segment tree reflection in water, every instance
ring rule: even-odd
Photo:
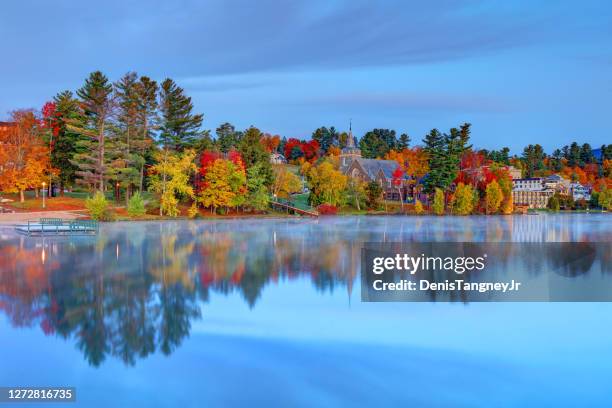
[[[0,238],[0,306],[15,327],[39,326],[46,335],[56,335],[74,342],[91,365],[98,366],[110,355],[129,365],[158,351],[168,355],[178,348],[190,332],[192,322],[200,317],[211,292],[222,294],[238,293],[251,308],[255,307],[265,286],[299,278],[308,278],[319,292],[346,290],[350,296],[359,268],[360,250],[363,242],[474,241],[517,241],[524,242],[610,240],[609,231],[596,216],[578,221],[571,217],[531,217],[361,217],[344,217],[316,220],[247,220],[212,222],[173,222],[110,224],[103,227],[99,236],[92,238],[23,238],[10,233]]]
[[[46,334],[54,334],[66,339],[73,339],[91,366],[99,366],[109,355],[119,358],[128,365],[157,351],[168,355],[174,351],[189,334],[192,320],[201,318],[202,305],[209,300],[209,291],[224,294],[239,292],[249,306],[254,307],[265,285],[308,275],[318,290],[333,290],[339,285],[351,290],[356,274],[358,251],[354,242],[327,239],[323,243],[319,236],[296,235],[282,229],[270,229],[266,235],[259,229],[243,229],[233,224],[231,228],[220,224],[192,224],[168,222],[104,229],[98,238],[35,238],[13,237],[0,243],[0,307],[10,318],[15,327],[40,326]]]

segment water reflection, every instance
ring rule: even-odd
[[[359,271],[360,253],[362,242],[471,241],[610,241],[609,219],[605,215],[567,216],[431,218],[364,217],[311,220],[251,220],[208,222],[178,222],[115,224],[105,225],[97,238],[27,238],[14,235],[9,229],[0,230],[0,306],[14,327],[40,326],[44,333],[73,341],[91,365],[99,366],[111,355],[129,365],[156,352],[172,354],[190,333],[192,321],[204,317],[211,292],[222,294],[238,292],[250,308],[255,307],[266,285],[276,285],[288,280],[307,277],[318,292],[344,291],[350,300]]]

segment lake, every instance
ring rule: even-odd
[[[364,242],[464,241],[469,242],[612,242],[612,217],[608,214],[562,214],[488,217],[322,217],[318,219],[254,219],[103,224],[98,237],[32,238],[17,236],[9,227],[0,227],[0,386],[74,386],[78,401],[65,406],[82,407],[324,406],[513,407],[531,406],[570,407],[612,407],[612,303],[364,303],[360,296],[360,251]]]

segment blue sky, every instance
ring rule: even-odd
[[[517,154],[526,143],[541,143],[547,151],[575,140],[596,146],[612,142],[609,120],[612,94],[612,3],[604,1],[567,2],[563,1],[520,2],[478,1],[305,1],[235,0],[153,2],[149,1],[103,1],[92,7],[83,2],[38,2],[22,0],[2,3],[0,33],[3,57],[0,66],[0,119],[16,108],[39,107],[59,91],[78,88],[89,72],[100,69],[114,80],[130,70],[161,80],[171,76],[192,95],[196,110],[205,114],[204,128],[213,129],[226,120],[243,129],[253,124],[266,132],[291,137],[307,138],[316,127],[333,125],[345,131],[351,118],[356,136],[377,126],[408,133],[416,143],[433,126],[444,130],[466,121],[473,123],[473,141],[476,146],[490,149],[508,146]]]

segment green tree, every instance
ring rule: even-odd
[[[443,190],[439,188],[435,188],[433,204],[432,205],[433,212],[437,215],[443,215],[445,211],[445,201],[444,194]]]
[[[328,129],[327,127],[321,127],[315,130],[312,134],[312,140],[316,140],[319,144],[322,151],[324,155],[328,151],[331,146],[337,146],[339,143],[339,134],[333,126]]]
[[[80,109],[79,102],[70,91],[65,91],[58,94],[54,97],[55,109],[55,118],[56,134],[52,136],[51,164],[53,168],[59,170],[58,176],[60,185],[60,195],[64,194],[65,187],[74,183],[76,179],[76,173],[79,168],[74,162],[75,155],[79,152],[78,147],[81,136],[80,134],[69,129],[68,124],[71,123],[80,129],[84,120],[82,110]]]
[[[487,185],[485,193],[485,200],[486,210],[487,214],[492,214],[496,213],[499,209],[504,197],[502,190],[500,186],[496,180],[494,180]]]
[[[353,204],[358,211],[360,211],[363,205],[366,203],[367,199],[366,183],[360,179],[355,177],[349,177],[347,187],[348,197],[349,201]]]
[[[180,152],[195,145],[202,136],[200,129],[203,119],[203,114],[193,114],[193,105],[190,97],[186,96],[183,89],[177,85],[174,81],[168,78],[162,82],[160,90],[160,106],[161,114],[160,141],[165,149],[171,149]]]
[[[155,130],[159,121],[158,110],[157,96],[159,89],[157,82],[143,75],[136,84],[137,100],[138,106],[137,110],[138,120],[138,124],[140,131],[140,137],[134,141],[135,150],[142,159],[139,171],[139,191],[143,191],[144,185],[144,170],[145,164],[154,164],[149,160],[152,156],[153,150],[153,130]]]
[[[391,149],[395,149],[397,145],[396,133],[395,130],[383,129],[374,129],[366,133],[359,143],[359,144],[363,157],[368,158],[383,158]]]
[[[260,173],[265,179],[265,186],[268,187],[272,185],[274,177],[272,167],[270,161],[270,154],[261,143],[261,139],[263,135],[261,131],[255,127],[251,127],[246,130],[239,144],[238,149],[244,162],[245,167],[249,168],[259,164],[260,165],[259,169]]]
[[[106,149],[106,139],[110,129],[110,123],[115,106],[115,100],[113,96],[113,88],[107,77],[99,71],[90,74],[86,80],[84,86],[77,91],[84,114],[84,121],[76,120],[71,120],[68,125],[69,130],[83,136],[77,143],[78,152],[70,162],[79,168],[76,174],[80,181],[85,184],[96,187],[100,191],[104,192],[105,180],[108,170],[108,159]]]
[[[598,204],[602,209],[603,210],[608,210],[612,209],[612,189],[610,189],[606,188],[599,192],[597,199],[598,199]]]
[[[522,155],[522,159],[525,165],[525,178],[534,177],[536,171],[542,170],[544,167],[544,161],[545,155],[542,146],[538,144],[534,145],[530,144],[524,150]]]
[[[445,156],[444,139],[441,133],[436,129],[432,129],[425,137],[423,140],[424,150],[427,153],[429,165],[429,171],[424,181],[425,192],[432,193],[437,188],[446,188],[444,180],[444,166]]]
[[[410,141],[410,137],[405,133],[402,133],[399,138],[399,140],[397,144],[397,149],[400,150],[400,151],[408,148],[411,140]]]
[[[247,201],[249,206],[254,209],[261,211],[266,209],[269,204],[269,196],[266,184],[266,175],[262,165],[261,164],[257,164],[247,169],[247,181],[248,197]]]
[[[234,126],[227,122],[220,125],[216,130],[216,142],[221,152],[226,153],[233,149],[237,148],[242,137],[242,133],[236,131]]]

